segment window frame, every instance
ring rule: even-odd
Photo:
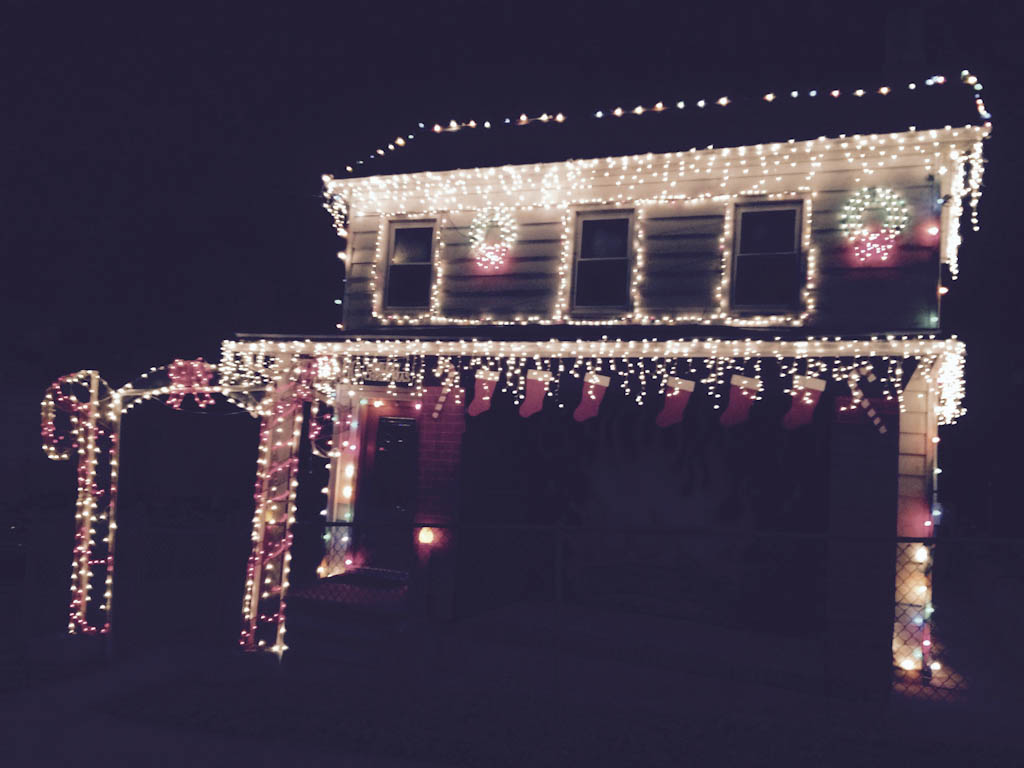
[[[728,307],[730,313],[771,314],[801,314],[805,309],[805,299],[804,292],[807,282],[807,255],[803,246],[803,233],[806,202],[803,198],[788,200],[745,201],[733,204],[732,250],[728,263]],[[735,295],[737,283],[737,261],[745,256],[772,255],[788,255],[795,254],[798,264],[797,274],[802,276],[796,288],[797,297],[794,304],[737,304]],[[795,251],[773,252],[759,252],[744,254],[740,252],[743,212],[765,210],[795,210],[794,237]]]
[[[569,306],[571,313],[608,315],[627,314],[633,310],[633,298],[632,294],[633,276],[636,262],[635,241],[637,222],[635,208],[612,208],[602,207],[590,209],[576,209],[574,220],[572,277]],[[618,261],[618,259],[581,259],[583,223],[588,220],[627,219],[627,249],[625,261],[627,266],[626,289],[626,300],[624,304],[614,305],[579,305],[576,300],[579,281],[579,265],[581,261]]]
[[[437,249],[438,227],[436,218],[425,218],[421,219],[407,218],[393,218],[388,220],[387,235],[387,246],[385,262],[385,272],[382,284],[381,307],[383,312],[401,313],[410,311],[431,310],[431,297],[436,274],[435,254]],[[396,233],[400,229],[423,229],[431,227],[428,287],[426,303],[422,305],[410,306],[398,306],[389,304],[388,299],[395,248]]]

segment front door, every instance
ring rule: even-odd
[[[364,567],[406,572],[410,570],[413,554],[413,536],[412,525],[415,511],[418,459],[418,431],[416,418],[380,416],[372,412],[368,425],[368,436],[360,470],[363,479],[356,507],[356,544]]]

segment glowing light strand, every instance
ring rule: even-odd
[[[516,118],[508,117],[494,121],[473,119],[462,121],[452,119],[443,124],[419,122],[414,130],[384,143],[362,158],[345,166],[345,171],[351,173],[361,166],[404,148],[417,136],[461,131],[469,129],[490,129],[497,124],[524,126],[540,123],[563,124],[567,119],[565,113],[544,113],[532,116],[523,113]],[[649,106],[638,105],[628,109],[620,107],[595,109],[589,115],[594,119],[618,118],[651,114],[667,113],[673,110],[685,110],[688,106],[703,109],[709,105],[708,98],[689,100],[679,99],[673,102],[658,101]],[[789,100],[814,99],[825,93],[834,98],[849,96],[861,98],[870,92],[886,97],[898,90],[886,84],[870,89],[857,88],[844,91],[834,88],[827,91],[823,89],[788,90]],[[965,69],[960,72],[959,82],[968,88],[978,114],[982,120],[989,121],[993,117],[986,108],[981,93],[983,86],[975,75]],[[720,96],[712,102],[721,108],[739,103],[774,102],[780,97],[773,90],[758,97]],[[915,91],[920,87],[942,86],[951,81],[943,75],[933,75],[920,82],[907,83],[906,90]]]
[[[516,241],[516,223],[510,210],[504,206],[484,208],[478,212],[471,225],[469,233],[470,246],[475,255],[477,266],[485,270],[500,270]]]
[[[750,199],[778,200],[803,199],[807,213],[820,185],[833,184],[822,174],[855,170],[865,179],[889,167],[901,173],[913,167],[953,178],[951,205],[962,211],[962,198],[970,197],[975,222],[983,167],[981,147],[988,128],[969,127],[759,145],[694,153],[686,152],[447,172],[389,176],[329,182],[329,188],[352,198],[362,220],[377,216],[377,238],[369,282],[373,317],[385,324],[529,325],[562,323],[580,325],[654,324],[803,325],[814,312],[818,247],[807,228],[802,243],[808,267],[801,311],[791,315],[742,315],[729,312],[727,266],[731,251],[731,205]],[[450,217],[478,208],[477,199],[512,208],[518,216],[532,210],[547,210],[561,222],[561,251],[554,302],[548,313],[499,317],[488,315],[450,317],[443,313],[442,302],[446,246],[443,234]],[[659,313],[644,310],[640,287],[644,280],[643,221],[653,206],[706,206],[720,204],[727,210],[720,242],[723,264],[714,306],[698,311]],[[574,237],[575,208],[598,205],[612,209],[627,206],[642,210],[634,235],[634,264],[630,280],[633,310],[620,316],[598,318],[575,315],[569,310]],[[382,270],[386,262],[388,233],[386,217],[441,219],[436,234],[429,308],[413,312],[383,309]],[[945,221],[944,257],[955,277],[958,221],[955,210]],[[876,250],[888,252],[892,237],[870,244]],[[972,158],[969,181],[961,177],[968,158]],[[558,198],[559,180],[564,185]]]
[[[844,204],[839,215],[840,228],[843,234],[854,247],[855,253],[861,263],[877,256],[881,262],[888,260],[896,241],[906,227],[909,220],[909,209],[904,197],[891,188],[868,187],[855,192]],[[875,228],[867,219],[869,211],[881,210],[881,220]]]

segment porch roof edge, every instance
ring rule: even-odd
[[[816,337],[810,336],[802,339],[762,338],[725,339],[721,338],[702,338],[655,340],[648,339],[542,340],[508,340],[400,338],[294,339],[269,337],[226,340],[221,344],[224,353],[234,353],[319,355],[426,356],[490,357],[613,358],[791,357],[802,358],[831,357],[918,357],[965,354],[965,345],[955,336],[943,337],[933,334],[928,336]]]

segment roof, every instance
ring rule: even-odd
[[[499,116],[431,124],[417,123],[404,133],[385,138],[381,145],[365,149],[337,174],[338,179],[410,173],[676,151],[694,148],[737,146],[830,136],[878,133],[943,127],[949,125],[986,124],[991,118],[982,99],[982,84],[965,69],[955,78],[936,75],[920,81],[863,88],[837,88],[727,96],[712,94],[690,98],[668,99],[648,105],[606,105],[589,112],[577,111]]]
[[[415,125],[409,132],[395,136],[349,164],[338,178],[534,163],[709,147],[736,146],[840,134],[853,135],[985,123],[991,118],[981,97],[982,85],[965,69],[955,81],[940,75],[894,87],[793,91],[745,96],[663,101],[651,105],[613,106],[586,113],[559,112]]]

